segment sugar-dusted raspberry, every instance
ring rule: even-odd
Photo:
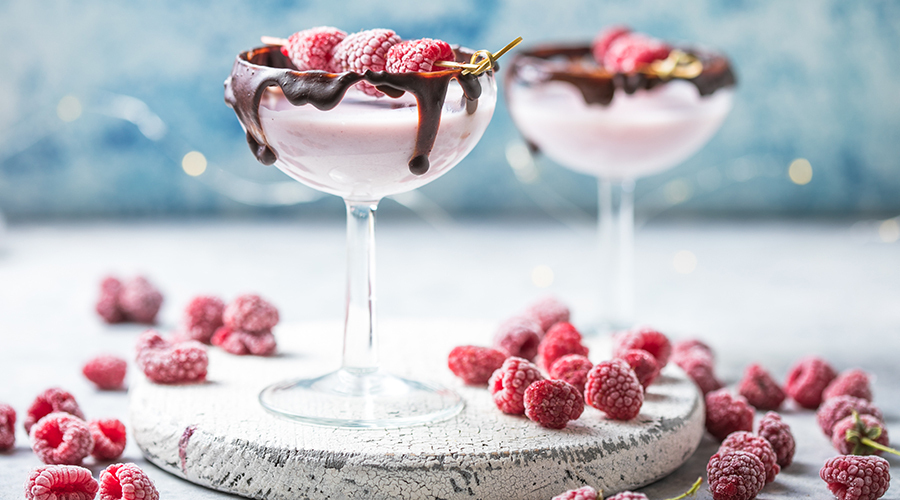
[[[237,355],[248,355],[269,356],[274,354],[277,350],[277,343],[275,338],[271,331],[266,331],[255,333],[233,330],[224,326],[217,330],[212,338],[212,345],[220,347],[227,352]]]
[[[886,447],[890,444],[887,428],[881,420],[870,415],[864,415],[857,414],[846,417],[835,424],[832,437],[832,444],[839,453],[847,455],[881,455],[881,451],[862,442],[860,438],[867,438]]]
[[[195,340],[206,344],[210,344],[210,339],[217,329],[223,325],[223,316],[225,305],[222,300],[217,297],[200,295],[195,297],[190,301],[185,309],[183,319],[183,323],[181,335],[188,339]]]
[[[538,323],[531,319],[523,316],[517,316],[504,321],[499,327],[495,334],[493,342],[494,347],[501,351],[506,352],[510,356],[519,357],[531,361],[536,357],[541,337],[543,333]]]
[[[98,482],[93,478],[90,469],[73,465],[45,465],[32,470],[24,486],[26,500],[94,500],[99,487]]]
[[[559,495],[553,497],[551,500],[598,500],[598,494],[597,490],[590,486],[584,486],[580,488],[569,490]]]
[[[158,383],[170,384],[199,382],[205,380],[207,371],[208,359],[205,346],[195,341],[188,341],[171,343],[162,338],[156,330],[149,330],[140,335],[137,341],[137,354],[136,361],[138,366],[151,381]]]
[[[635,373],[626,362],[620,359],[600,362],[593,367],[588,374],[584,395],[587,404],[602,411],[610,418],[616,420],[629,420],[636,417],[639,413],[644,399],[643,389]]]
[[[714,500],[751,500],[765,487],[767,474],[764,465],[758,457],[748,452],[728,449],[719,451],[710,458],[707,468],[709,488]]]
[[[388,50],[402,40],[393,30],[385,29],[372,29],[351,34],[345,37],[334,49],[333,63],[338,71],[350,71],[362,74],[368,70],[375,72],[384,72]],[[369,95],[377,96],[384,95],[368,82],[359,82],[358,88]]]
[[[438,61],[455,61],[455,55],[450,45],[446,42],[429,38],[413,40],[398,43],[390,47],[386,56],[385,71],[393,73],[420,72],[431,72],[434,68],[434,63]]]
[[[345,32],[333,27],[321,26],[297,32],[290,36],[286,44],[281,47],[281,52],[290,59],[296,68],[301,71],[316,70],[335,72],[337,68],[333,67],[333,57],[334,49],[346,36]]]
[[[603,66],[610,71],[620,73],[631,73],[656,60],[666,59],[671,51],[671,47],[660,40],[636,33],[629,33],[615,38],[609,45],[603,57]]]
[[[119,305],[125,316],[126,320],[139,323],[150,324],[155,323],[156,317],[163,301],[163,296],[159,290],[144,277],[138,276],[126,282],[123,286],[122,291],[119,297]]]
[[[78,417],[84,420],[84,415],[73,395],[59,388],[50,388],[38,395],[29,408],[23,423],[25,430],[30,433],[31,427],[39,420],[50,413],[59,412],[69,413]]]
[[[679,354],[672,357],[673,361],[686,372],[705,395],[724,386],[718,379],[715,374],[712,358],[700,350],[694,350],[687,354]]]
[[[613,350],[613,356],[618,357],[627,350],[634,349],[641,349],[646,351],[656,358],[659,365],[660,369],[664,368],[668,362],[672,352],[672,348],[668,339],[665,335],[658,331],[648,327],[641,327],[618,333],[613,338],[614,345]]]
[[[485,385],[495,370],[501,367],[507,355],[497,349],[468,345],[453,348],[448,357],[448,368],[467,385]]]
[[[119,305],[119,300],[123,287],[122,283],[117,278],[109,276],[104,278],[100,284],[100,291],[98,299],[95,306],[96,311],[104,321],[111,324],[121,322],[125,320],[125,316]]]
[[[592,53],[594,58],[598,63],[602,64],[606,53],[611,43],[616,39],[622,36],[631,33],[631,29],[629,27],[621,25],[615,25],[606,28],[597,35],[592,43]]]
[[[541,364],[545,369],[549,369],[555,361],[563,356],[571,354],[578,354],[586,357],[589,353],[589,349],[582,344],[582,336],[573,325],[567,322],[560,322],[552,326],[545,334],[538,347],[538,352],[540,356]]]
[[[99,419],[91,420],[88,424],[94,443],[91,455],[98,460],[105,461],[109,461],[117,459],[123,452],[126,445],[126,430],[124,425],[119,419]]]
[[[649,353],[641,349],[633,349],[622,352],[618,358],[624,360],[635,372],[641,384],[645,389],[651,385],[660,374],[660,368],[655,358]]]
[[[768,372],[758,364],[755,363],[748,366],[744,373],[742,380],[738,383],[738,393],[746,398],[750,404],[759,410],[778,410],[786,397],[784,392]]]
[[[732,396],[727,389],[720,389],[706,394],[706,429],[717,439],[721,441],[733,432],[742,431],[753,431],[754,410],[743,396]]]
[[[569,307],[553,296],[546,296],[532,303],[527,306],[524,314],[538,322],[541,328],[542,332],[547,332],[554,324],[562,322],[569,322],[571,316]]]
[[[788,373],[784,388],[785,392],[790,396],[801,406],[808,409],[817,409],[821,404],[823,391],[836,376],[834,369],[824,360],[818,357],[811,356],[802,359],[795,364]]]
[[[579,419],[584,409],[584,399],[579,390],[567,382],[560,380],[540,380],[531,384],[525,391],[523,399],[526,417],[544,427],[554,429],[561,429],[565,427],[568,421]]]
[[[120,463],[111,465],[99,474],[99,495],[98,500],[159,500],[159,494],[154,484],[144,471],[135,464],[131,463]]]
[[[884,418],[881,410],[869,401],[851,396],[838,396],[827,400],[820,406],[816,413],[817,422],[825,435],[831,437],[833,433],[834,425],[839,421],[851,415],[854,409],[857,413],[870,415],[880,420]]]
[[[100,355],[89,360],[82,368],[82,372],[86,378],[92,382],[99,388],[105,390],[114,390],[122,388],[127,369],[127,362],[123,359],[117,356],[111,355]]]
[[[524,395],[527,388],[534,382],[544,379],[537,367],[526,359],[512,356],[507,358],[499,369],[493,373],[488,383],[494,402],[501,411],[508,414],[524,414],[525,410],[524,403]]]
[[[694,356],[704,354],[709,357],[710,363],[714,363],[715,359],[715,354],[711,347],[698,339],[686,339],[672,343],[672,357],[678,356],[689,355]]]
[[[16,412],[9,404],[0,403],[0,451],[4,451],[12,449],[15,444],[15,432]]]
[[[820,478],[826,482],[829,489],[838,500],[875,500],[883,496],[890,485],[890,463],[883,458],[875,456],[854,456],[837,456],[826,461],[820,472]]]
[[[763,464],[767,474],[766,483],[770,483],[774,481],[776,476],[780,471],[780,467],[777,462],[777,456],[773,447],[769,441],[762,437],[746,431],[739,431],[729,434],[720,446],[720,450],[728,449],[748,452],[753,454],[759,458]]]
[[[767,412],[759,422],[757,434],[769,441],[776,455],[776,463],[783,469],[791,465],[795,450],[795,441],[790,426],[784,422],[779,414],[774,412]]]
[[[249,332],[261,332],[272,329],[279,321],[279,313],[276,307],[256,294],[246,294],[238,297],[225,308],[223,315],[224,325],[234,330]]]
[[[835,397],[842,396],[851,396],[869,401],[873,399],[870,381],[870,375],[864,371],[859,369],[851,369],[841,373],[823,390],[823,400],[826,401]]]
[[[552,364],[549,370],[549,374],[552,379],[562,380],[567,382],[576,388],[582,395],[587,379],[587,375],[593,366],[588,357],[577,354],[571,354],[559,358]]]
[[[645,494],[637,492],[624,491],[606,499],[607,500],[649,500]]]
[[[89,455],[93,447],[93,438],[86,422],[80,418],[65,412],[55,412],[45,416],[32,426],[30,434],[33,450],[41,461],[47,464],[79,465],[85,457]]]

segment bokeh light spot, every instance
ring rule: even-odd
[[[207,167],[207,161],[204,155],[197,151],[191,151],[184,156],[182,160],[182,167],[185,173],[191,176],[198,176],[204,173]]]
[[[692,252],[687,250],[683,250],[676,253],[673,259],[673,266],[675,271],[680,274],[690,274],[697,268],[697,256]]]
[[[791,163],[788,170],[788,174],[792,182],[799,185],[803,185],[807,184],[812,180],[813,172],[810,162],[803,158],[798,158]]]
[[[664,194],[667,201],[673,204],[681,203],[689,199],[692,195],[692,190],[690,185],[685,180],[677,179],[666,184],[664,188]]]
[[[900,224],[897,219],[889,219],[882,222],[879,226],[879,238],[886,243],[892,243],[900,240]]]
[[[60,119],[65,122],[71,122],[76,120],[82,115],[82,106],[78,98],[72,95],[68,95],[61,98],[57,106],[57,114]]]
[[[553,270],[548,265],[539,265],[534,267],[531,273],[531,278],[534,285],[540,288],[546,288],[552,285],[554,278]]]

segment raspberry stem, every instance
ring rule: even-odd
[[[882,428],[875,426],[868,428],[861,419],[857,411],[853,408],[852,413],[855,426],[846,431],[846,441],[855,445],[852,451],[853,455],[864,455],[868,454],[867,447],[886,452],[900,456],[900,451],[891,448],[874,441],[880,437],[882,433]]]
[[[860,437],[859,440],[860,443],[875,449],[885,452],[900,456],[900,451],[883,445],[865,437]],[[849,441],[849,435],[848,438]]]
[[[703,481],[702,475],[695,481],[690,489],[686,492],[676,497],[666,500],[680,500],[696,493],[701,485]]]

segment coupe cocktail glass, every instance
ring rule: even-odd
[[[661,76],[648,72],[628,75],[609,73],[592,60],[590,46],[548,46],[518,53],[506,74],[506,98],[515,124],[532,146],[563,166],[599,178],[600,302],[600,330],[614,330],[631,327],[634,321],[633,241],[634,223],[633,191],[636,179],[674,167],[698,151],[717,131],[731,108],[734,78],[727,59],[709,52],[672,52],[682,60],[669,61],[672,74]]]
[[[305,185],[344,198],[347,212],[347,288],[342,366],[337,371],[312,378],[279,382],[267,388],[258,396],[263,407],[276,414],[316,425],[347,427],[395,427],[437,421],[456,415],[464,405],[456,393],[438,385],[393,375],[383,370],[378,363],[375,294],[374,222],[377,205],[383,197],[408,191],[433,181],[451,169],[473,149],[489,123],[496,104],[496,88],[492,68],[475,75],[456,68],[424,73],[391,74],[378,72],[332,74],[319,71],[295,72],[277,47],[269,46],[239,54],[226,85],[226,99],[240,119],[252,151],[262,163],[271,164]],[[372,97],[356,88],[364,80],[390,96]],[[456,51],[460,61],[467,56]]]

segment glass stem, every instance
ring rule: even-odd
[[[634,311],[634,209],[633,201],[634,180],[610,180],[600,178],[599,183],[599,215],[598,219],[600,252],[601,322],[604,326],[614,329],[620,329],[632,326]]]
[[[374,239],[375,213],[378,202],[361,202],[345,200],[347,211],[347,287],[342,368],[357,375],[373,372],[378,369],[375,299],[375,243]]]

